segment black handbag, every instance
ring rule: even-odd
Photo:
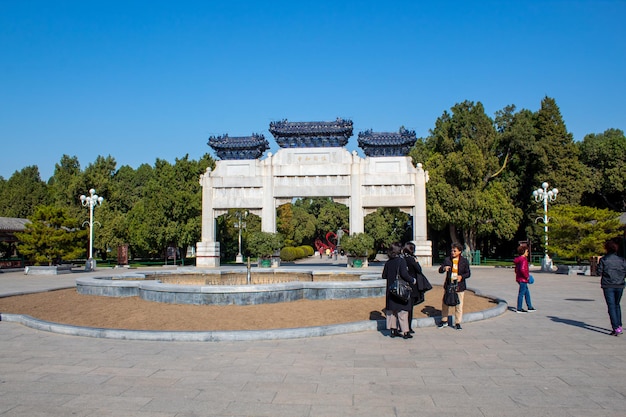
[[[410,285],[399,276],[399,269],[394,280],[391,284],[389,288],[389,293],[391,298],[395,301],[401,304],[407,304],[411,296],[411,289]]]
[[[455,306],[461,304],[457,292],[457,283],[451,283],[446,286],[444,290],[443,303],[448,306]]]

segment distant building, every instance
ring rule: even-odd
[[[5,259],[17,256],[17,249],[16,244],[18,240],[14,233],[23,232],[26,228],[26,224],[30,222],[28,219],[5,217],[0,217],[0,259]],[[0,261],[0,268],[5,267],[12,267],[15,265]]]

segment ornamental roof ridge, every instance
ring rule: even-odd
[[[327,147],[344,147],[353,133],[353,121],[345,119],[338,118],[332,121],[292,122],[288,122],[287,119],[270,123],[269,131],[274,137],[278,145],[282,148],[304,148]]]
[[[263,153],[269,148],[269,143],[262,134],[253,133],[251,136],[245,136],[231,137],[227,134],[219,136],[213,136],[209,137],[208,145],[215,150],[216,154],[220,159],[231,160],[257,159],[261,157]]]
[[[297,134],[298,135],[325,135],[338,134],[349,137],[352,136],[353,122],[346,119],[338,118],[333,121],[311,121],[289,122],[286,118],[280,121],[270,122],[269,130],[274,137]]]
[[[374,132],[370,129],[358,133],[358,144],[363,150],[366,156],[372,157],[391,156],[406,156],[411,148],[417,140],[415,131],[410,131],[401,126],[398,132]]]

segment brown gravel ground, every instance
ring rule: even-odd
[[[42,320],[72,325],[114,329],[190,331],[274,329],[315,326],[379,319],[383,318],[384,297],[358,299],[313,301],[309,300],[272,304],[244,306],[208,306],[168,304],[145,301],[137,297],[119,298],[78,294],[74,288],[40,293],[0,298],[0,313],[24,314]],[[436,286],[426,294],[426,301],[414,308],[414,318],[439,316],[441,312],[442,287]],[[480,311],[496,306],[495,301],[467,291],[465,295],[464,312]]]

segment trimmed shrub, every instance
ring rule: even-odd
[[[312,246],[307,245],[303,245],[299,247],[302,248],[305,252],[305,257],[312,256],[313,256],[315,252]]]

